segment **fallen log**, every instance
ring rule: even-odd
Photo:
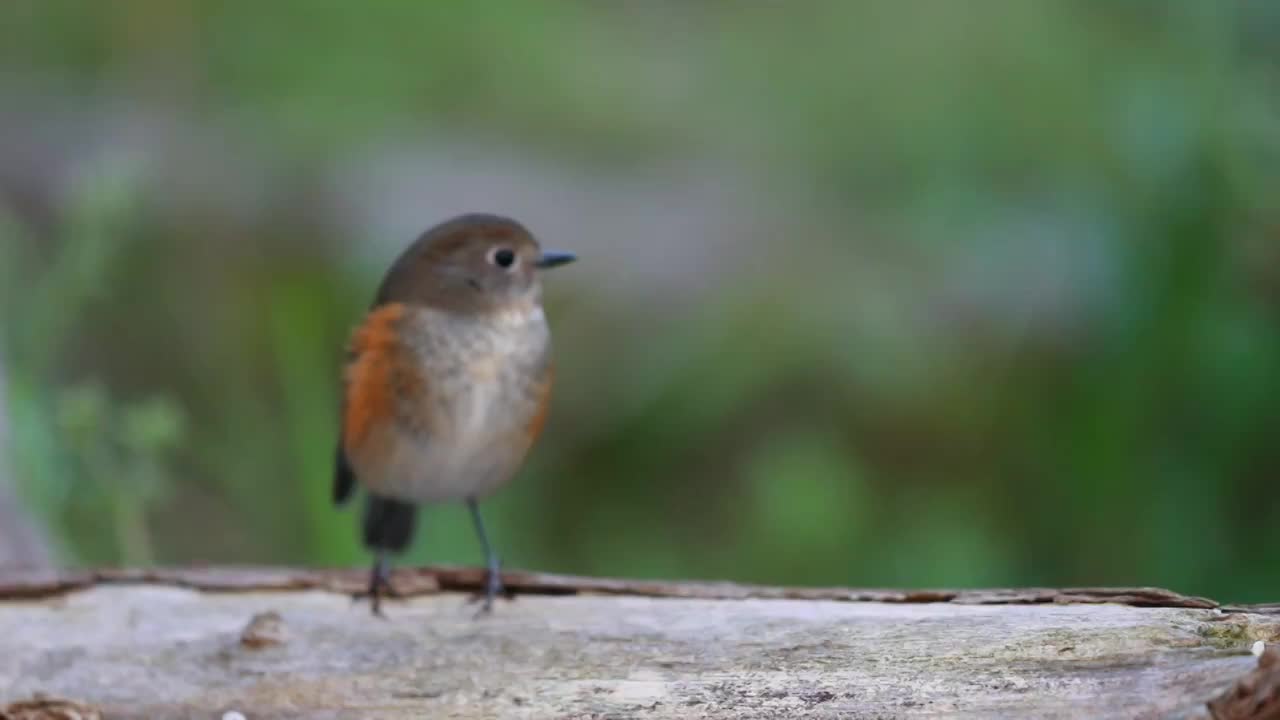
[[[388,619],[377,619],[348,596],[364,587],[363,571],[220,567],[142,570],[0,571],[0,718],[204,718],[480,718],[503,717],[698,718],[1072,717],[1280,719],[1280,637],[1280,605],[1231,606],[1152,588],[949,590],[877,590],[763,587],[723,583],[638,581],[509,572],[503,577],[515,597],[479,619],[467,596],[481,587],[481,571],[468,568],[403,568],[391,577],[398,600],[386,604]]]

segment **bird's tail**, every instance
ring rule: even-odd
[[[368,494],[363,522],[363,539],[366,546],[371,550],[395,553],[403,552],[411,542],[415,529],[417,508],[411,504],[400,501]]]

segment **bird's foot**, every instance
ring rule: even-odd
[[[500,595],[510,599],[512,595],[505,587],[502,581],[500,572],[495,568],[490,568],[486,571],[484,587],[482,591],[475,594],[468,600],[469,604],[481,603],[474,617],[478,619],[491,614],[493,609],[494,600]]]
[[[390,582],[388,573],[382,563],[377,563],[371,573],[369,586],[367,590],[352,594],[352,605],[369,599],[372,615],[381,619],[388,619],[382,610],[381,600],[385,597],[394,598],[401,597]]]
[[[388,619],[382,608],[381,598],[394,598],[399,597],[393,592],[388,592],[384,593],[380,592],[363,591],[352,594],[352,605],[368,600],[370,601],[370,606],[371,614],[376,617],[384,620]]]

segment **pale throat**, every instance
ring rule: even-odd
[[[529,298],[503,304],[484,314],[486,321],[501,329],[522,329],[532,325],[537,325],[545,323],[545,316],[541,303],[535,299]]]

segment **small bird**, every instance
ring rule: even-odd
[[[529,231],[512,219],[488,214],[466,214],[428,229],[399,256],[383,279],[371,308],[349,341],[344,369],[340,435],[336,454],[333,495],[336,506],[349,501],[358,483],[366,491],[362,541],[375,554],[367,592],[373,613],[380,616],[382,591],[389,590],[387,554],[403,552],[412,539],[418,505],[462,501],[467,505],[486,560],[486,577],[481,614],[491,612],[494,598],[502,591],[498,557],[488,540],[478,503],[513,478],[546,423],[553,380],[550,333],[541,302],[541,272],[575,261],[573,253],[544,251]]]

